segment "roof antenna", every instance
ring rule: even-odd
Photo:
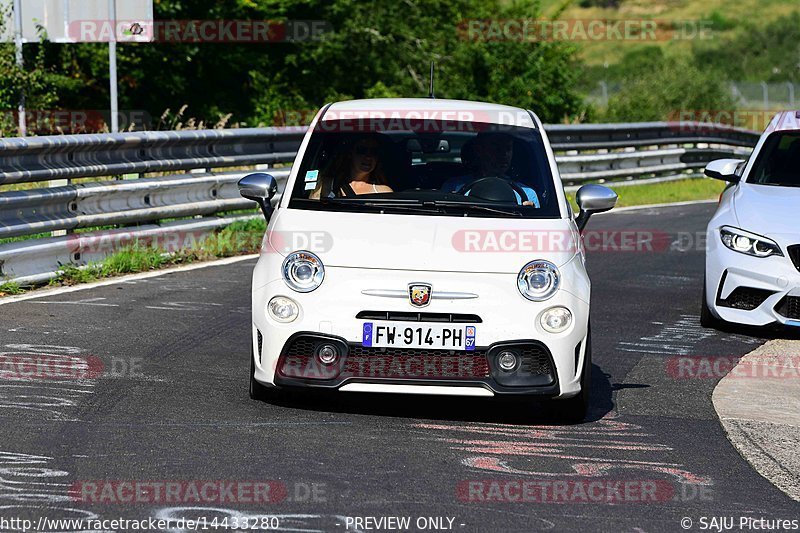
[[[430,66],[430,81],[429,98],[434,99],[435,99],[434,92],[434,70],[435,64],[432,60]]]

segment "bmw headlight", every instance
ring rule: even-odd
[[[729,226],[725,226],[720,229],[721,240],[726,247],[737,252],[756,257],[783,256],[780,247],[773,241],[765,237],[754,234],[735,228]]]
[[[558,269],[553,263],[543,260],[538,260],[527,263],[519,273],[517,283],[520,293],[526,298],[533,301],[543,301],[552,297],[559,288],[560,276]]]
[[[282,271],[283,277],[287,285],[294,290],[302,293],[311,292],[321,285],[324,279],[324,267],[320,259],[313,253],[306,251],[291,252],[283,262]]]

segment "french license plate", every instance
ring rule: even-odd
[[[365,322],[363,326],[362,346],[367,347],[393,347],[459,350],[474,351],[475,347],[476,326],[472,325],[434,324],[399,322]]]

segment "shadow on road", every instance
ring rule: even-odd
[[[757,327],[732,324],[724,324],[714,329],[720,333],[740,335],[751,337],[767,341],[777,339],[785,339],[796,340],[800,339],[800,328],[794,328],[775,326],[769,326]]]

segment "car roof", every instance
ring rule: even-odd
[[[528,111],[516,107],[484,102],[430,98],[382,98],[380,99],[365,99],[337,102],[330,105],[321,120],[330,120],[360,118],[398,118],[402,119],[427,118],[434,120],[456,120],[508,125],[532,128],[538,128]]]
[[[772,119],[764,132],[766,134],[781,131],[800,131],[800,110],[794,110],[792,111],[785,111],[777,113]]]

